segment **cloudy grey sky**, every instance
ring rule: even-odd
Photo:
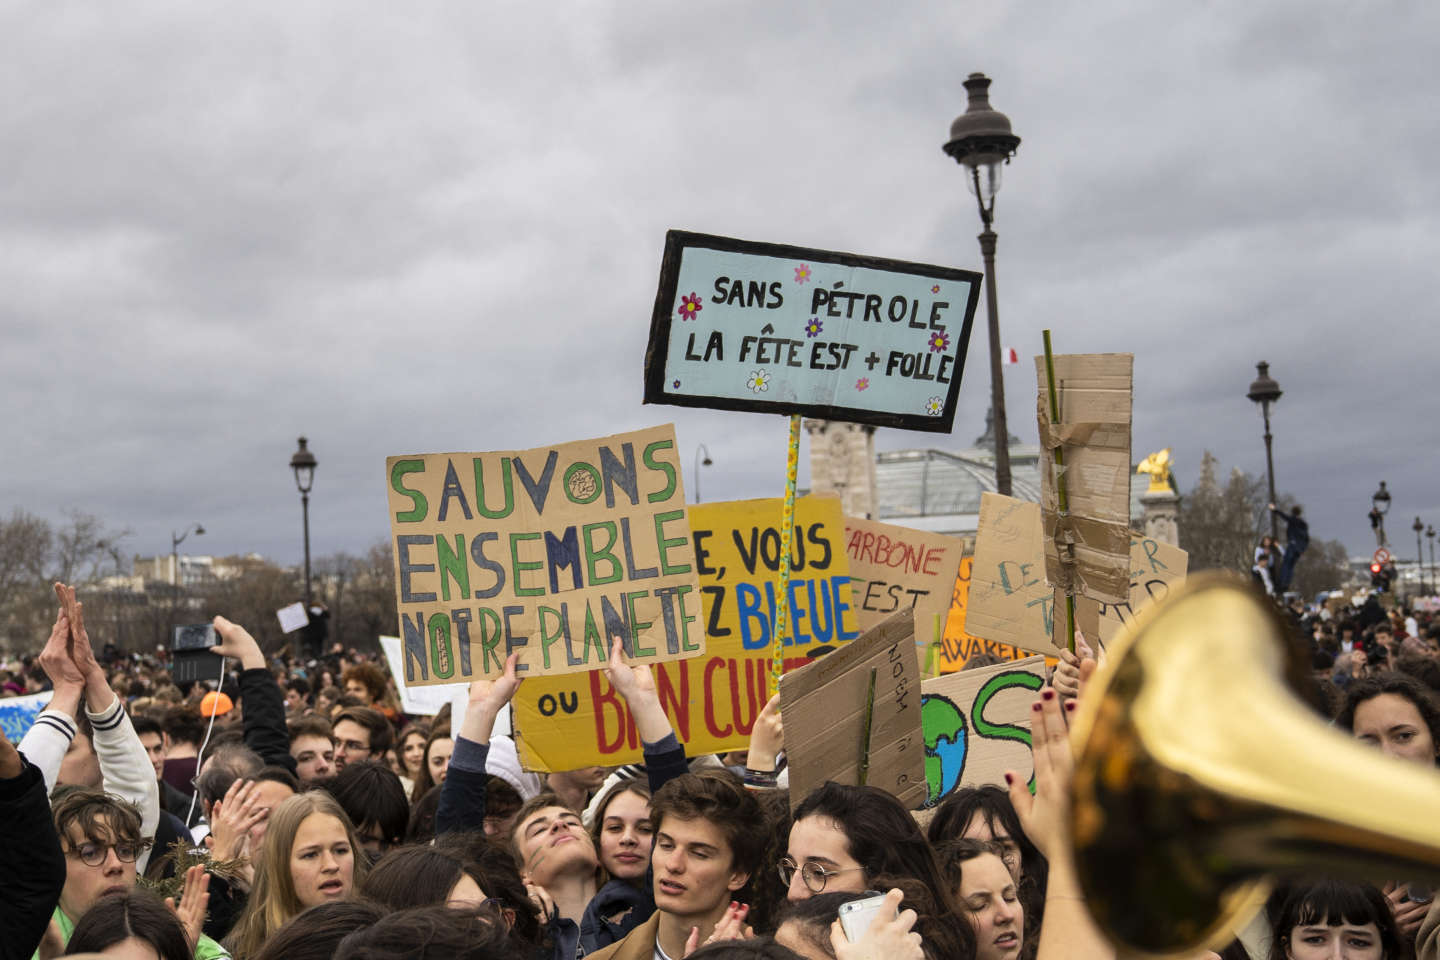
[[[1435,159],[1440,140],[1433,61],[1440,6],[1333,2],[1041,3],[910,2],[324,3],[70,5],[4,0],[0,12],[0,372],[0,511],[19,506],[53,519],[74,507],[131,530],[129,552],[165,553],[170,531],[204,522],[203,552],[258,552],[288,564],[300,557],[298,498],[286,463],[302,432],[320,460],[311,511],[315,553],[362,549],[386,533],[383,458],[397,453],[520,448],[675,421],[686,464],[703,441],[715,459],[702,481],[706,499],[777,495],[783,490],[784,418],[641,405],[642,366],[665,229],[670,227],[979,269],[978,218],[957,166],[940,151],[973,69],[993,76],[992,98],[1024,140],[997,203],[1002,341],[1032,354],[1049,326],[1061,351],[1136,354],[1135,451],[1174,446],[1182,488],[1192,483],[1203,449],[1251,472],[1264,472],[1260,414],[1243,396],[1261,358],[1286,391],[1274,416],[1278,484],[1308,505],[1313,534],[1369,552],[1368,497],[1382,478],[1393,490],[1392,539],[1413,555],[1413,516],[1440,524],[1440,459],[1433,390],[1440,334],[1430,313],[1440,247]],[[981,430],[989,392],[982,304],[953,437],[880,431],[880,447],[967,446]],[[1007,368],[1012,431],[1033,438],[1034,378],[1028,365]]]

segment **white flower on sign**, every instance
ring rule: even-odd
[[[926,401],[924,409],[927,415],[937,417],[942,414],[944,402],[942,397],[937,396],[933,396]]]
[[[750,371],[747,383],[748,388],[757,394],[768,391],[771,380],[771,375],[766,371],[762,370]]]

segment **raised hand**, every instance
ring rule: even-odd
[[[777,756],[783,748],[784,742],[783,724],[780,712],[780,696],[777,692],[765,705],[755,722],[752,731],[747,757],[747,768],[764,771],[774,770]]]
[[[97,678],[104,683],[104,672],[96,660],[83,620],[83,604],[77,601],[74,587],[57,582],[53,586],[68,620],[70,635],[66,653],[89,682]]]
[[[476,743],[488,744],[496,718],[501,708],[512,700],[524,679],[516,676],[518,653],[511,653],[507,658],[503,675],[495,680],[477,679],[470,684],[467,707],[459,732],[462,737]]]
[[[40,664],[59,696],[62,687],[71,688],[77,695],[85,684],[85,676],[70,655],[70,621],[62,604],[57,612],[57,616],[50,635],[39,657]]]
[[[630,665],[625,662],[623,652],[623,640],[619,637],[613,637],[609,659],[603,671],[607,679],[619,694],[629,701],[648,696],[657,696],[654,677],[650,667],[646,664]]]
[[[241,855],[250,830],[269,815],[269,809],[259,805],[259,790],[256,782],[237,779],[227,791],[224,797],[213,804],[210,815],[212,844],[211,849],[213,858],[222,861],[234,860]]]
[[[240,661],[243,669],[264,668],[265,660],[258,643],[244,627],[234,623],[221,616],[216,616],[213,621],[213,626],[221,641],[210,651],[218,655],[236,658]]]
[[[1095,654],[1077,626],[1074,637],[1075,645],[1075,653],[1063,648],[1060,652],[1060,661],[1052,679],[1052,684],[1057,692],[1066,699],[1077,699],[1081,691],[1081,670],[1086,662],[1095,663]]]
[[[1401,933],[1408,939],[1413,939],[1431,906],[1431,902],[1412,902],[1406,899],[1409,889],[1407,885],[1392,882],[1386,884],[1383,891]]]
[[[613,638],[609,659],[603,670],[612,687],[625,699],[634,718],[637,732],[645,743],[657,743],[674,731],[660,703],[652,670],[648,664],[629,665],[624,661],[623,640],[618,636]]]
[[[885,904],[858,942],[850,942],[838,920],[831,924],[830,938],[837,960],[875,960],[880,957],[889,960],[925,960],[921,935],[912,930],[917,918],[915,910],[897,910],[903,898],[902,890],[892,889],[885,896]]]
[[[187,940],[193,952],[203,931],[209,899],[208,889],[210,878],[203,865],[198,864],[186,870],[185,881],[178,908],[173,898],[166,898],[165,904],[177,917],[184,927]]]
[[[1031,741],[1036,783],[1035,795],[1030,795],[1025,779],[1012,771],[1004,773],[1011,799],[1026,835],[1046,857],[1053,860],[1058,855],[1069,856],[1070,842],[1068,821],[1070,801],[1070,788],[1074,762],[1068,738],[1068,722],[1066,714],[1073,711],[1075,701],[1069,701],[1063,709],[1054,689],[1046,687],[1032,707],[1031,722]]]

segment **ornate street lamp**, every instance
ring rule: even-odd
[[[1430,565],[1429,574],[1430,592],[1433,593],[1437,592],[1435,562],[1435,544],[1436,532],[1433,525],[1428,525],[1426,532],[1426,537],[1429,541]]]
[[[183,581],[178,563],[178,546],[192,533],[203,536],[206,532],[202,524],[197,523],[188,528],[182,533],[177,534],[172,530],[172,583],[178,590]]]
[[[1387,489],[1385,481],[1380,481],[1378,490],[1372,495],[1372,510],[1369,515],[1372,525],[1372,529],[1376,531],[1378,547],[1386,547],[1386,538],[1383,523],[1384,516],[1388,513],[1391,501],[1391,496]]]
[[[1277,402],[1283,394],[1277,382],[1268,374],[1268,362],[1261,361],[1256,364],[1257,376],[1250,386],[1247,397],[1261,407],[1264,424],[1264,439],[1266,451],[1267,475],[1269,503],[1276,504],[1276,496],[1273,465],[1272,438],[1269,415],[1270,404]],[[1279,541],[1278,518],[1274,511],[1270,511],[1271,535],[1273,541]]]
[[[1009,162],[1020,144],[1020,138],[1013,134],[1009,118],[991,107],[988,97],[990,78],[979,72],[970,74],[964,83],[969,97],[966,111],[951,123],[949,140],[943,150],[968,170],[967,186],[976,197],[983,228],[978,238],[984,262],[994,423],[996,491],[1009,497],[1012,490],[1001,354],[994,260],[997,236],[992,229],[995,198],[1001,184],[1001,167]]]
[[[1424,569],[1424,561],[1422,545],[1422,536],[1425,526],[1421,519],[1417,516],[1412,526],[1417,538],[1417,578],[1419,585],[1419,590],[1422,594],[1425,588]]]
[[[694,473],[695,483],[695,501],[697,504],[701,502],[701,481],[700,468],[703,466],[710,466],[713,462],[708,452],[708,448],[702,443],[697,447],[696,454],[696,464]],[[703,462],[701,458],[702,451],[704,455]]]
[[[308,496],[313,484],[314,473],[317,463],[315,456],[307,448],[307,438],[301,435],[298,439],[298,448],[291,458],[290,466],[294,473],[297,486],[302,498],[302,516],[304,543],[304,578],[306,615],[310,616],[311,596],[311,575],[310,542],[308,524]]]

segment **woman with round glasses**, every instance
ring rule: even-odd
[[[905,893],[904,907],[915,910],[919,918],[915,930],[921,934],[927,956],[938,958],[974,958],[976,937],[971,926],[951,909],[951,897],[930,846],[909,813],[893,795],[876,787],[843,785],[829,782],[813,791],[796,809],[785,855],[777,866],[791,901],[805,899],[816,893],[900,889]]]

